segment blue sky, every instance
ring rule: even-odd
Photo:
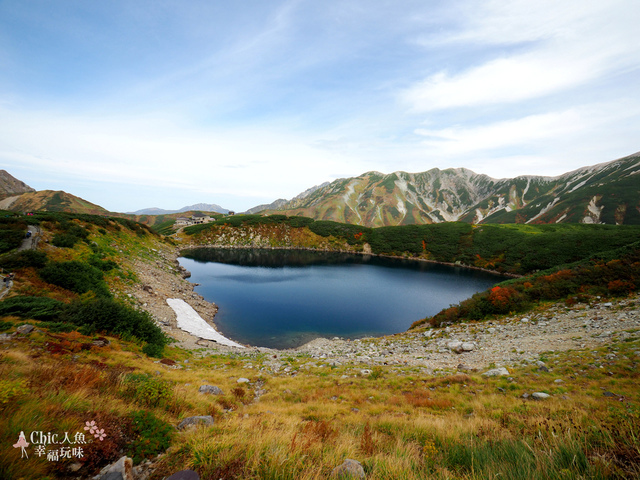
[[[613,160],[640,150],[640,9],[636,0],[476,0],[344,0],[142,1],[0,1],[0,167],[36,189],[65,190],[113,211],[131,211],[146,207],[175,208],[204,201],[239,211],[280,198],[290,198],[316,184],[373,170],[418,172],[434,168],[463,167],[498,178],[530,174],[553,176],[584,166]]]

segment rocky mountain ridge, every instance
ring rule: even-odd
[[[35,192],[35,189],[34,189],[23,182],[17,179],[11,175],[5,170],[0,170],[0,199],[12,196],[19,195],[23,193],[30,192]]]
[[[167,210],[154,207],[138,210],[134,212],[127,212],[131,215],[162,215],[178,213],[183,213],[192,211],[213,212],[221,213],[225,214],[229,213],[229,210],[224,208],[219,205],[215,204],[198,203],[193,205],[183,207],[176,210]]]
[[[495,179],[464,168],[434,169],[419,173],[396,172],[387,175],[377,172],[368,172],[356,177],[341,179],[311,188],[289,201],[278,200],[273,204],[249,210],[253,213],[259,211],[278,212],[373,227],[393,225],[436,223],[447,221],[462,221],[472,223],[583,223],[640,224],[640,152],[614,161],[581,168],[556,177],[522,176],[510,179]]]

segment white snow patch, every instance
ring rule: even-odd
[[[398,196],[396,196],[397,202],[397,208],[399,212],[403,215],[403,219],[406,216],[407,212],[406,206],[405,205],[402,199]]]
[[[555,204],[561,199],[557,196],[554,200],[545,207],[536,215],[530,219],[526,222],[524,223],[528,224],[544,214],[548,211],[555,206]]]
[[[577,184],[570,190],[566,193],[571,193],[578,189],[579,188],[585,185],[589,179],[582,181]]]
[[[522,194],[522,204],[525,205],[527,204],[526,199],[525,201],[525,196],[529,189],[530,188],[531,178],[528,178],[527,180],[527,184]]]
[[[591,200],[588,206],[588,211],[590,215],[585,216],[582,223],[600,223],[600,219],[602,211],[604,206],[597,207],[597,196],[594,196]]]
[[[245,347],[225,337],[219,333],[203,320],[200,316],[191,306],[181,299],[166,299],[167,303],[176,313],[178,327],[193,335],[204,339],[213,340],[220,344],[234,347],[245,348]]]

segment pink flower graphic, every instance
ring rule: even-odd
[[[99,438],[100,441],[103,441],[106,436],[105,432],[104,434],[104,429],[99,429],[101,430],[96,429],[96,432],[94,436],[95,438]]]
[[[93,435],[97,430],[98,428],[95,421],[90,421],[92,422],[87,421],[84,430],[89,430],[89,433]]]

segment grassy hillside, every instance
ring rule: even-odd
[[[601,349],[546,355],[540,359],[555,365],[550,373],[541,372],[535,364],[510,367],[510,377],[488,378],[478,374],[446,373],[432,377],[412,368],[377,367],[364,374],[351,365],[328,367],[303,355],[291,354],[281,357],[291,373],[273,368],[271,355],[228,354],[208,355],[169,348],[165,354],[172,360],[162,365],[140,356],[138,345],[112,336],[101,337],[111,343],[96,347],[95,338],[75,332],[54,332],[44,323],[35,322],[40,331],[11,344],[0,355],[0,437],[2,445],[0,472],[3,478],[75,478],[68,468],[76,462],[85,476],[125,453],[138,463],[168,449],[150,479],[160,479],[184,468],[194,469],[204,478],[249,479],[323,479],[346,458],[359,459],[369,479],[466,479],[503,477],[529,479],[600,478],[632,478],[640,472],[637,435],[639,420],[636,362],[640,339],[636,336]],[[52,462],[43,457],[20,458],[20,450],[11,447],[21,431],[78,432],[91,420],[107,434],[101,441],[88,435],[83,458]],[[214,426],[177,432],[172,427],[191,415],[212,415]],[[551,401],[523,401],[523,393],[540,391],[553,395]],[[219,385],[222,395],[198,394],[198,385]],[[21,322],[10,318],[2,326],[11,333]],[[602,392],[615,391],[615,398],[603,396]],[[245,377],[251,383],[239,385],[237,379]]]
[[[486,377],[477,372],[441,371],[427,374],[422,368],[399,365],[369,367],[356,358],[350,363],[331,362],[299,352],[231,351],[216,349],[184,350],[162,341],[152,343],[155,331],[144,322],[147,317],[125,294],[128,287],[141,285],[133,259],[156,265],[164,261],[159,252],[176,248],[145,226],[120,218],[52,213],[12,220],[41,226],[43,234],[39,251],[23,253],[11,251],[0,257],[0,266],[17,272],[15,285],[0,307],[0,478],[89,478],[125,453],[138,465],[146,459],[154,459],[150,480],[159,480],[187,467],[196,470],[203,479],[327,479],[334,467],[350,457],[362,462],[368,480],[513,478],[517,479],[634,478],[640,475],[640,419],[637,364],[640,359],[640,337],[634,328],[597,348],[543,354],[538,359],[551,367],[544,371],[535,362],[509,366],[509,377]],[[587,259],[598,249],[611,249],[632,243],[638,232],[631,227],[612,230],[601,226],[481,226],[450,224],[395,229],[372,229],[301,218],[238,216],[215,225],[189,228],[191,244],[270,245],[380,252],[446,261],[465,261],[516,273],[548,263],[580,261],[555,273],[541,272],[499,287],[541,289],[535,279],[555,275],[557,287],[583,286],[563,270],[590,272],[589,265],[603,269],[593,273],[599,282],[620,280],[618,292],[605,285],[606,295],[623,296],[633,289],[627,274],[638,267],[637,246]],[[29,444],[31,431],[85,436],[85,443],[68,444],[70,458],[49,459],[46,452],[68,446],[49,445],[41,456],[30,444],[27,459],[16,445],[23,430]],[[174,428],[181,420],[194,415],[211,415],[214,425],[181,431]],[[198,393],[200,385],[220,386],[221,395]],[[533,391],[552,395],[545,401],[523,400]],[[551,259],[524,261],[535,249]],[[362,349],[384,346],[388,339],[374,339]],[[36,327],[31,333],[19,333],[26,323]],[[450,333],[440,328],[436,334],[445,340]],[[532,303],[540,314],[547,307]],[[501,312],[490,313],[497,323]],[[83,456],[74,456],[80,444]]]
[[[318,221],[305,217],[289,217],[282,215],[237,215],[211,223],[186,228],[185,232],[195,243],[246,246],[300,247],[361,252],[423,259],[489,269],[502,273],[521,275],[586,258],[595,253],[614,249],[635,242],[640,236],[640,226],[585,225],[581,224],[534,225],[474,225],[453,222],[438,224],[371,228],[329,221]]]

